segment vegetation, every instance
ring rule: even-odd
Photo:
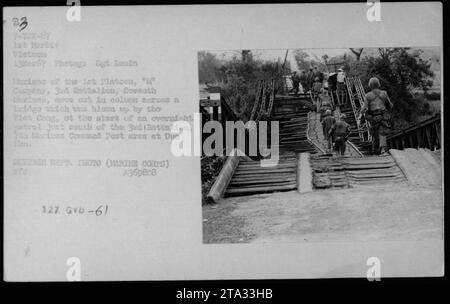
[[[331,58],[326,54],[321,57],[311,56],[306,52],[301,50],[294,50],[295,61],[299,70],[307,70],[312,67],[316,66],[322,71],[326,71],[334,65],[344,66],[348,76],[359,76],[367,91],[368,80],[372,77],[379,77],[382,88],[386,90],[394,104],[393,115],[396,129],[412,124],[433,113],[429,101],[439,99],[439,93],[429,91],[433,83],[434,72],[431,67],[432,63],[439,64],[439,57],[435,54],[427,54],[432,60],[424,60],[422,54],[423,50],[407,48],[382,48],[376,49],[350,48],[349,52]],[[201,83],[218,84],[222,87],[224,95],[230,105],[240,118],[245,121],[249,119],[256,93],[257,83],[260,79],[267,79],[273,77],[280,79],[283,73],[281,62],[274,62],[255,59],[250,50],[243,50],[228,60],[220,59],[214,54],[206,52],[199,52],[199,79]],[[285,69],[284,74],[290,74],[289,69]]]
[[[226,159],[226,156],[216,156],[212,157],[202,157],[201,162],[201,169],[202,191],[202,204],[207,203],[207,195],[211,187],[215,181]]]
[[[309,54],[301,50],[295,50],[294,52],[294,56],[296,63],[296,64],[299,69],[299,70],[303,70],[307,71],[311,68],[317,66],[319,70],[324,71],[326,70],[326,65],[328,57],[327,55],[321,59],[317,57],[313,58],[310,58]]]
[[[431,114],[430,108],[429,104],[422,94],[416,92],[427,92],[431,87],[433,83],[432,78],[434,74],[430,67],[430,63],[423,60],[420,56],[421,51],[417,50],[410,52],[408,48],[388,48],[379,50],[380,57],[372,57],[367,59],[368,74],[379,78],[383,88],[385,88],[394,104],[393,112],[394,122],[397,122],[397,129],[409,124],[414,123],[422,116]]]
[[[230,106],[241,120],[246,121],[250,118],[251,112],[256,96],[256,92],[259,80],[273,78],[280,79],[282,76],[282,63],[278,62],[265,61],[254,59],[250,50],[243,50],[241,53],[228,60],[221,60],[214,54],[207,52],[201,52],[198,54],[199,60],[199,81],[208,85],[219,85],[222,89],[222,93]],[[224,163],[225,157],[203,157],[201,161],[202,185],[202,203],[206,203],[206,195],[213,184]]]
[[[392,113],[395,131],[427,118],[433,114],[440,111],[440,93],[431,91],[436,70],[440,83],[439,56],[427,49],[427,56],[422,56],[424,51],[419,49],[401,48],[358,49],[354,48],[339,56],[331,57],[325,54],[320,58],[316,56],[312,56],[301,50],[294,51],[294,60],[300,70],[309,70],[309,68],[317,66],[319,70],[334,72],[335,68],[343,66],[348,76],[359,76],[367,92],[370,90],[367,86],[370,77],[376,77],[380,79],[382,89],[386,90],[394,106]],[[199,52],[199,82],[213,85],[220,85],[223,94],[230,106],[244,122],[249,119],[255,98],[258,80],[273,78],[280,79],[284,74],[290,75],[289,62],[286,67],[283,71],[283,63],[259,60],[254,58],[251,51],[244,50],[227,60],[218,58],[215,54],[204,52]],[[202,159],[202,190],[204,199],[222,166],[224,158],[214,157]]]
[[[228,102],[230,106],[240,118],[241,120],[246,121],[249,119],[255,98],[258,82],[259,80],[273,78],[280,79],[282,76],[282,63],[269,61],[260,60],[253,58],[251,51],[243,50],[239,56],[235,56],[229,60],[220,60],[213,54],[206,52],[199,52],[199,81],[210,85],[217,84],[221,86],[223,95]]]
[[[323,64],[313,59],[309,59],[307,54],[301,51],[297,51],[295,58],[300,69],[308,69],[311,65],[317,66],[324,71],[329,70],[334,72],[334,66],[338,67],[343,66],[348,76],[356,76],[360,78],[364,86],[366,91],[369,91],[368,82],[371,77],[375,77],[379,78],[382,88],[387,91],[394,105],[393,114],[394,129],[401,129],[426,118],[435,113],[437,108],[430,100],[439,100],[441,95],[437,92],[429,92],[433,84],[434,73],[432,67],[433,62],[439,62],[439,59],[432,55],[428,54],[429,60],[425,60],[422,55],[424,51],[419,49],[403,48],[382,48],[369,50],[361,48],[357,49],[351,48],[350,53],[330,58],[326,55],[322,56]],[[367,55],[363,57],[363,52]]]

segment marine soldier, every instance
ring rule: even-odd
[[[334,144],[335,149],[340,155],[344,155],[345,153],[346,147],[346,143],[350,134],[350,126],[345,121],[346,115],[341,113],[340,120],[335,122],[331,128],[329,132],[330,136],[332,136]]]
[[[319,77],[315,77],[312,89],[312,93],[313,101],[315,102],[316,106],[316,112],[319,112],[321,106],[320,103],[320,95],[322,88],[322,84],[320,81]]]
[[[300,83],[303,89],[303,93],[307,93],[305,92],[309,91],[308,81],[308,77],[305,71],[306,70],[303,70],[300,76]]]
[[[324,114],[322,121],[323,134],[327,143],[327,153],[331,152],[332,141],[330,133],[330,131],[332,127],[336,122],[335,118],[332,115],[332,111],[329,109],[327,109]]]
[[[314,78],[319,78],[319,79],[322,83],[323,79],[323,76],[321,72],[319,71],[317,66],[315,66],[314,69],[313,74]]]
[[[297,95],[299,91],[299,89],[300,77],[298,75],[296,71],[294,71],[291,78],[292,78],[293,87],[294,93],[295,94]]]
[[[338,103],[341,105],[345,103],[345,79],[346,77],[343,68],[339,68],[338,70],[337,77],[337,91]]]
[[[388,96],[386,91],[380,89],[380,83],[378,78],[374,77],[369,80],[369,86],[371,90],[365,96],[364,104],[361,109],[359,117],[360,120],[365,113],[365,119],[370,123],[372,139],[372,153],[379,154],[384,154],[387,150],[387,146],[386,137],[391,127],[391,122],[390,124],[391,117],[388,110],[392,109],[393,105]]]
[[[310,67],[308,74],[307,72],[307,77],[309,91],[312,88],[314,81],[313,69],[311,68]]]

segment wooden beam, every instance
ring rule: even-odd
[[[228,189],[227,194],[228,195],[236,195],[251,194],[255,194],[264,192],[281,191],[285,191],[292,190],[296,189],[296,185],[295,181],[285,185],[269,186],[256,187],[246,188],[238,188]]]
[[[221,105],[221,101],[219,100],[202,99],[201,98],[200,103],[201,107],[217,107]]]
[[[425,127],[425,132],[428,145],[429,150],[430,149],[433,149],[433,145],[431,135],[431,131],[429,127]]]
[[[235,150],[234,148],[230,155],[227,159],[214,183],[209,192],[207,196],[207,201],[218,203],[223,196],[227,187],[230,182],[234,172],[238,165],[240,160],[240,158],[237,154],[236,148]]]
[[[434,125],[436,134],[437,144],[437,148],[440,148],[441,146],[441,131],[439,126],[438,128],[438,124],[437,121]]]

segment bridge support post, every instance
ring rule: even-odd
[[[238,165],[241,157],[237,156],[237,151],[235,148],[228,157],[219,174],[216,180],[210,190],[207,196],[207,200],[211,203],[218,203],[223,196],[229,183],[230,182],[234,172]]]
[[[304,193],[313,191],[312,186],[312,172],[310,164],[310,154],[308,153],[300,153],[299,155],[298,153],[297,175],[297,189],[299,193]]]

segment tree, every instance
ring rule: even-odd
[[[213,54],[205,51],[202,51],[198,53],[199,77],[199,83],[214,83],[221,80],[221,73],[220,69],[223,63]]]
[[[420,55],[421,50],[410,51],[410,48],[379,48],[380,57],[371,57],[367,59],[368,73],[367,78],[372,77],[378,77],[381,83],[382,87],[386,89],[394,104],[393,115],[396,121],[398,121],[400,126],[410,123],[414,123],[418,116],[429,114],[429,106],[423,97],[413,94],[414,91],[421,91],[426,92],[433,84],[432,78],[434,74],[430,67],[430,62],[423,60]]]
[[[361,55],[364,49],[365,48],[361,48],[357,50],[358,49],[350,48],[351,52],[354,54],[355,54],[357,62],[358,61],[360,61]]]
[[[224,61],[219,69],[220,73],[220,78],[225,80],[222,86],[221,85],[223,94],[232,108],[238,115],[244,121],[250,118],[251,111],[255,101],[257,88],[259,80],[263,79],[268,80],[271,78],[275,78],[277,80],[281,79],[283,72],[280,62],[263,61],[254,59],[250,52],[244,51],[240,53],[245,55],[240,57],[236,56],[230,60]]]
[[[297,66],[300,70],[309,70],[310,68],[317,67],[321,70],[323,71],[327,69],[326,60],[328,60],[328,56],[326,55],[325,54],[326,58],[325,60],[323,55],[320,59],[317,55],[313,55],[314,58],[310,58],[309,54],[305,52],[302,50],[295,50],[294,53],[294,58],[296,62]]]
[[[308,59],[309,55],[309,54],[301,50],[295,50],[294,52],[294,56],[297,66],[300,70],[308,70],[311,66],[311,61]]]
[[[253,58],[252,54],[250,50],[242,50],[241,55],[242,53],[242,61],[248,61],[253,59]]]

